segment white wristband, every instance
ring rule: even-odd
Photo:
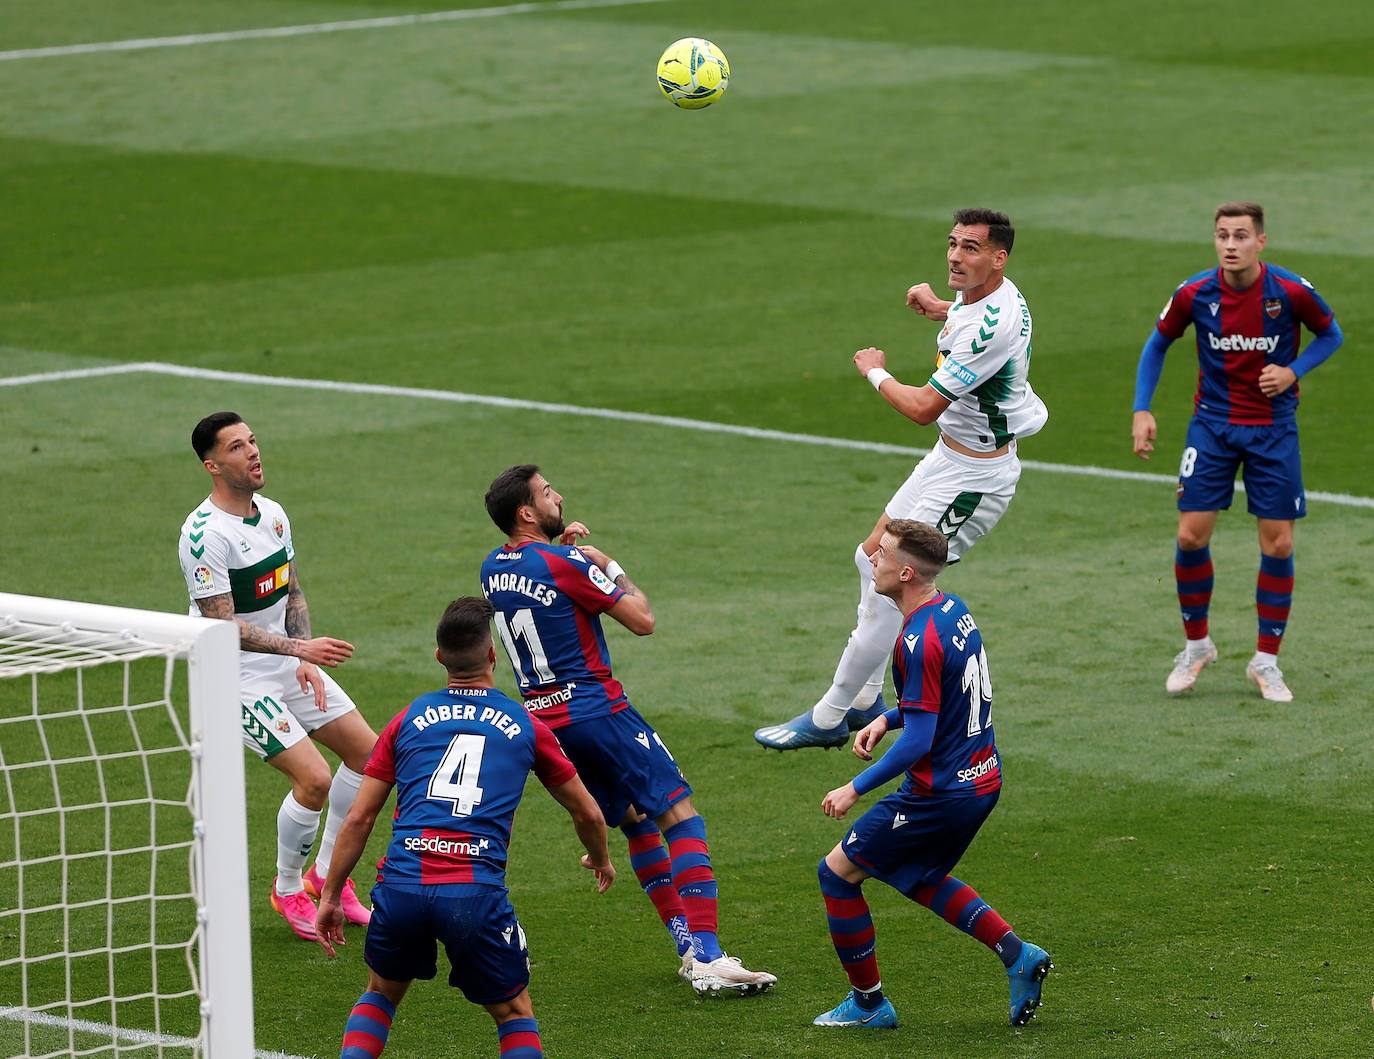
[[[867,372],[865,376],[875,390],[880,390],[882,383],[887,380],[893,378],[892,374],[883,368],[874,367]]]
[[[608,578],[614,583],[619,578],[624,576],[625,572],[619,563],[612,559],[608,564],[605,571]]]

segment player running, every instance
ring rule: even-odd
[[[1010,985],[1010,1022],[1018,1027],[1027,1023],[1040,1005],[1043,980],[1053,966],[1046,951],[1017,937],[1006,922],[967,885],[949,874],[997,803],[1001,786],[1001,765],[990,718],[992,686],[980,631],[962,600],[939,591],[934,582],[947,561],[948,547],[944,532],[924,523],[895,519],[886,524],[873,558],[875,590],[893,601],[906,616],[891,657],[899,704],[860,731],[852,752],[865,761],[890,728],[900,729],[900,737],[882,758],[849,783],[826,794],[821,806],[827,815],[841,820],[860,797],[905,772],[902,786],[870,807],[817,867],[832,940],[853,989],[841,1003],[813,1020],[819,1026],[885,1028],[897,1025],[896,1011],[883,992],[876,958],[873,922],[860,886],[869,876],[878,878],[992,949],[1006,967]]]
[[[451,602],[437,625],[435,658],[448,670],[448,687],[420,696],[387,724],[366,766],[362,787],[338,839],[335,860],[320,895],[316,939],[331,957],[343,941],[341,893],[394,786],[398,790],[392,838],[379,869],[364,952],[370,980],[346,1022],[341,1059],[376,1059],[385,1048],[396,1010],[413,979],[431,980],[437,973],[437,944],[442,941],[451,966],[448,982],[490,1013],[496,1023],[501,1059],[534,1059],[544,1055],[529,993],[529,964],[526,936],[507,897],[505,870],[513,817],[530,770],[568,812],[586,852],[581,864],[595,873],[601,894],[615,881],[602,815],[548,728],[492,685],[496,657],[490,631],[492,607],[480,597],[464,597]]]
[[[1008,215],[987,209],[960,209],[948,238],[948,286],[958,293],[952,303],[938,298],[926,282],[910,288],[906,302],[918,315],[945,323],[937,339],[936,368],[925,386],[903,385],[887,371],[884,351],[870,347],[855,354],[854,365],[892,407],[920,425],[939,424],[939,439],[890,501],[854,557],[860,579],[859,619],[845,646],[830,688],[810,710],[784,723],[757,729],[755,739],[766,747],[781,750],[845,745],[850,731],[861,728],[884,710],[881,694],[887,656],[902,621],[893,603],[872,589],[872,558],[889,518],[909,518],[933,524],[949,541],[950,562],[957,561],[1000,520],[1014,496],[1020,473],[1016,439],[1036,434],[1048,420],[1047,408],[1028,383],[1033,324],[1026,300],[1004,271],[1015,238]]]
[[[361,771],[377,738],[348,695],[318,666],[335,667],[353,654],[352,644],[328,636],[315,637],[297,571],[290,522],[281,506],[257,492],[265,482],[256,436],[235,412],[223,411],[203,418],[192,431],[192,446],[212,479],[212,493],[185,519],[179,541],[179,558],[192,603],[190,614],[236,621],[240,631],[240,683],[244,745],[292,781],[277,815],[277,871],[269,902],[301,939],[314,941],[315,907],[313,899],[329,869],[337,835],[362,781]],[[370,917],[349,882],[342,895],[348,922],[364,926]],[[326,800],[329,808],[314,865],[303,874]],[[341,757],[333,777],[313,738]]]
[[[1306,515],[1297,426],[1298,380],[1335,353],[1344,339],[1330,308],[1307,280],[1297,274],[1259,260],[1266,243],[1263,207],[1247,201],[1219,205],[1214,216],[1214,241],[1220,266],[1194,275],[1175,290],[1143,348],[1138,369],[1132,431],[1134,452],[1149,460],[1158,428],[1150,408],[1168,347],[1193,324],[1200,365],[1198,388],[1179,471],[1175,575],[1186,640],[1165,683],[1172,695],[1190,691],[1202,670],[1218,658],[1207,624],[1214,576],[1209,546],[1219,511],[1231,507],[1237,467],[1242,466],[1249,513],[1257,517],[1260,557],[1256,596],[1259,637],[1245,674],[1267,701],[1290,702],[1293,697],[1276,662],[1292,604],[1294,521]],[[1300,326],[1306,326],[1316,337],[1299,354]]]
[[[589,532],[583,523],[563,524],[562,499],[532,464],[511,467],[496,478],[485,496],[487,512],[508,541],[489,555],[481,567],[481,589],[496,609],[496,623],[527,707],[553,730],[610,824],[619,826],[627,838],[634,872],[674,940],[681,962],[679,972],[699,994],[760,994],[777,982],[771,973],[750,970],[722,952],[717,935],[717,892],[704,823],[689,800],[692,790],[659,735],[633,707],[613,674],[599,615],[606,613],[637,635],[651,635],[656,623],[648,600],[617,563],[594,547],[573,543]]]

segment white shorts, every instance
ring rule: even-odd
[[[995,526],[1007,509],[1015,492],[1021,470],[1014,441],[1006,454],[991,458],[974,458],[956,452],[941,441],[922,460],[884,508],[889,518],[911,519],[934,525],[949,541],[949,562],[956,562],[985,534]]]
[[[315,704],[314,691],[301,692],[296,676],[299,661],[294,658],[284,658],[281,666],[273,672],[241,674],[242,736],[244,746],[266,760],[308,738],[309,734],[356,709],[356,705],[324,668],[318,669],[326,690],[327,710],[322,711]]]

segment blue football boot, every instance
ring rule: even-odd
[[[1012,1026],[1023,1026],[1028,1023],[1041,1003],[1043,981],[1053,966],[1049,953],[1033,944],[1024,941],[1021,953],[1014,965],[1007,969],[1010,988],[1009,1018]]]
[[[866,710],[851,706],[846,716],[846,722],[850,732],[860,731],[886,712],[887,708],[883,694],[880,692],[871,707]]]
[[[811,719],[811,710],[807,711],[782,724],[762,727],[754,732],[754,739],[765,747],[782,751],[807,747],[837,748],[845,746],[849,737],[849,729],[844,722],[831,729],[823,729],[816,726]]]
[[[898,1024],[897,1015],[891,1001],[885,997],[876,1009],[867,1012],[858,1005],[853,990],[836,1007],[816,1017],[812,1024],[818,1026],[881,1029],[895,1028]]]

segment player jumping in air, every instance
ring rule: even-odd
[[[1018,1027],[1028,1022],[1041,1002],[1042,982],[1053,965],[1046,951],[1017,937],[1006,922],[973,889],[950,874],[997,803],[1001,786],[1001,763],[991,724],[992,685],[980,632],[963,601],[941,592],[934,582],[948,555],[945,534],[928,524],[895,519],[886,524],[873,558],[875,589],[898,606],[905,619],[891,657],[899,704],[859,732],[852,752],[865,761],[890,728],[901,734],[884,756],[849,783],[826,794],[821,807],[827,815],[840,820],[863,795],[905,773],[902,786],[870,807],[819,864],[818,873],[832,940],[853,989],[839,1005],[813,1020],[819,1026],[885,1028],[897,1025],[896,1011],[881,987],[871,914],[860,887],[869,876],[879,879],[994,950],[1006,968],[1010,984],[1010,1022]]]
[[[1219,511],[1230,507],[1237,467],[1242,466],[1249,513],[1257,517],[1260,557],[1256,596],[1258,631],[1256,650],[1245,672],[1267,701],[1288,702],[1293,698],[1276,661],[1290,612],[1294,580],[1293,521],[1306,516],[1296,416],[1299,379],[1333,354],[1344,339],[1330,308],[1304,277],[1259,259],[1266,243],[1263,208],[1253,202],[1232,202],[1216,208],[1213,236],[1220,266],[1192,276],[1175,290],[1142,351],[1138,371],[1132,431],[1135,454],[1149,460],[1157,425],[1150,408],[1168,347],[1193,324],[1200,364],[1198,387],[1179,472],[1175,573],[1186,641],[1165,683],[1168,693],[1189,692],[1202,670],[1218,658],[1207,623],[1214,576],[1209,546]],[[1299,353],[1301,326],[1317,336]]]
[[[270,895],[270,903],[300,938],[314,941],[315,906],[309,894],[317,893],[329,868],[338,832],[356,795],[376,735],[340,686],[317,666],[334,667],[351,656],[354,647],[341,639],[313,636],[308,608],[300,585],[289,519],[280,505],[256,492],[265,484],[256,436],[236,413],[224,411],[203,418],[192,431],[192,446],[212,479],[212,492],[186,519],[179,539],[179,557],[192,603],[191,614],[236,621],[240,631],[240,681],[244,745],[288,777],[292,786],[282,803],[277,816],[277,874]],[[365,925],[370,915],[349,882],[343,893],[343,909],[350,923]],[[303,874],[326,800],[329,808],[315,863]],[[341,763],[333,775],[312,739],[339,755]]]
[[[596,548],[574,543],[589,532],[582,522],[564,526],[561,498],[532,464],[508,468],[494,480],[485,497],[487,512],[508,541],[489,555],[481,567],[481,589],[496,609],[496,622],[527,708],[553,730],[610,824],[622,827],[636,875],[673,939],[681,961],[679,972],[699,994],[760,994],[777,982],[773,974],[745,969],[739,960],[723,954],[717,936],[717,890],[704,823],[689,800],[692,790],[658,733],[633,707],[613,674],[599,615],[606,613],[637,635],[651,635],[655,626],[649,601],[618,564]]]
[[[1020,473],[1016,439],[1036,434],[1045,424],[1049,412],[1028,383],[1033,322],[1025,299],[1004,271],[1014,240],[1014,229],[1007,215],[987,209],[963,209],[956,212],[947,247],[948,286],[958,293],[952,303],[938,298],[926,282],[908,290],[907,305],[927,319],[945,322],[937,338],[936,368],[925,386],[903,385],[887,371],[884,351],[870,347],[854,354],[855,367],[891,406],[920,425],[939,424],[939,439],[890,501],[854,557],[860,579],[859,619],[843,651],[830,688],[810,710],[782,724],[757,729],[755,740],[776,750],[843,746],[850,731],[860,729],[886,708],[880,697],[887,657],[902,620],[893,602],[873,590],[871,560],[889,518],[909,518],[933,524],[949,541],[950,562],[956,562],[1001,519],[1014,496]]]
[[[396,1009],[414,979],[430,980],[437,974],[437,945],[442,941],[451,966],[449,982],[496,1021],[501,1059],[534,1059],[544,1055],[529,993],[529,960],[525,934],[507,897],[505,870],[513,816],[531,769],[569,815],[586,853],[582,865],[595,873],[600,893],[614,882],[602,815],[550,731],[491,683],[496,658],[490,630],[492,608],[479,596],[453,600],[437,624],[435,657],[448,671],[448,687],[420,696],[387,724],[366,766],[361,788],[338,839],[334,863],[322,889],[316,924],[319,942],[331,957],[343,939],[340,896],[393,786],[398,790],[391,842],[380,867],[364,952],[370,980],[345,1025],[341,1059],[378,1059],[386,1045]]]

